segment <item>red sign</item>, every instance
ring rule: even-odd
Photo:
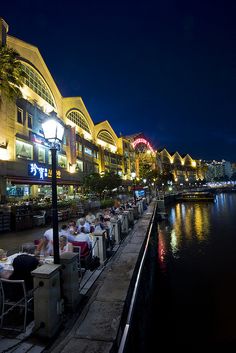
[[[155,152],[154,151],[150,144],[146,139],[143,138],[139,138],[135,140],[132,144],[132,145],[134,148],[139,144],[145,144],[151,152]]]

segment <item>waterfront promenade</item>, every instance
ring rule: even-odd
[[[44,340],[30,336],[22,342],[21,341],[25,334],[11,340],[5,338],[0,341],[0,351],[4,351],[14,344],[19,343],[15,348],[7,351],[16,353],[25,352],[33,353],[46,352],[54,353],[79,352],[109,352],[112,347],[116,347],[118,343],[117,338],[121,336],[120,326],[125,306],[127,309],[129,297],[132,292],[132,288],[130,288],[131,279],[133,279],[135,266],[138,260],[141,248],[144,242],[153,211],[154,203],[151,203],[148,208],[135,224],[133,228],[122,242],[117,246],[114,254],[105,265],[95,271],[93,275],[83,287],[83,291],[79,295],[82,297],[77,311],[64,317],[64,326],[53,340],[47,342]],[[37,237],[38,233],[33,235]]]

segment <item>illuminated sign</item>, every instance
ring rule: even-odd
[[[146,139],[143,138],[139,138],[135,140],[132,144],[133,148],[134,148],[139,144],[145,144],[150,151],[153,152],[154,152],[154,151],[150,144]]]
[[[47,178],[51,178],[52,176],[52,170],[41,166],[39,166],[35,163],[30,163],[28,166],[28,175],[31,176],[38,178],[42,180],[46,179]],[[59,170],[56,171],[56,176],[58,179],[61,178],[61,171]]]

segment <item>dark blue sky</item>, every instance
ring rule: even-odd
[[[81,96],[94,122],[108,119],[116,133],[128,134],[143,131],[156,147],[166,147],[170,152],[178,151],[182,154],[188,153],[196,158],[236,160],[236,1],[218,0],[187,0],[150,0],[140,1],[124,0],[43,1],[35,2],[26,0],[1,3],[0,14],[10,25],[10,34],[38,47],[63,96]]]

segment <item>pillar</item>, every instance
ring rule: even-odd
[[[121,239],[121,221],[119,219],[112,218],[110,219],[111,225],[112,238],[113,236],[116,244],[119,244]]]
[[[104,231],[98,231],[98,230],[94,232],[94,240],[95,244],[94,249],[94,256],[95,256],[99,257],[100,261],[101,265],[102,264],[105,262],[106,258],[106,232]]]
[[[65,252],[60,255],[60,259],[62,271],[61,272],[62,286],[63,296],[65,300],[65,307],[72,311],[76,308],[79,302],[79,284],[78,261],[78,254],[71,252]]]
[[[31,272],[34,278],[34,288],[38,288],[34,293],[34,312],[35,330],[37,330],[37,335],[50,338],[54,336],[60,327],[62,320],[63,306],[63,302],[61,298],[60,281],[60,271],[61,265],[53,264],[46,264],[39,267]]]

